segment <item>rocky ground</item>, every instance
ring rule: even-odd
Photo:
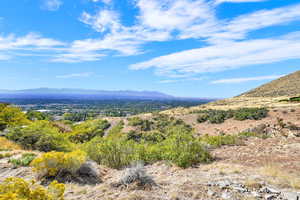
[[[193,168],[183,169],[173,166],[167,162],[161,162],[145,166],[145,172],[151,177],[155,184],[142,187],[136,183],[116,187],[114,184],[119,182],[124,176],[125,170],[116,170],[107,168],[103,166],[99,166],[98,170],[101,180],[101,184],[92,185],[67,184],[66,200],[85,199],[96,200],[100,199],[109,200],[193,200],[202,200],[210,199],[214,200],[225,199],[278,199],[297,200],[300,196],[300,180],[300,138],[296,137],[291,138],[279,137],[265,139],[253,138],[247,139],[244,143],[237,146],[225,146],[211,151],[216,160],[209,164],[202,164]],[[30,167],[19,167],[15,168],[8,162],[8,158],[2,158],[0,164],[0,181],[7,177],[17,176],[30,180],[36,177]],[[19,156],[25,151],[15,151],[14,158]]]
[[[124,176],[126,169],[122,170],[116,170],[100,166],[95,168],[101,179],[101,183],[94,185],[66,184],[67,188],[65,195],[66,200],[84,199],[95,200],[188,200],[252,200],[256,199],[275,200],[279,199],[286,200],[300,200],[300,130],[296,128],[300,126],[300,106],[285,107],[280,106],[275,108],[270,108],[269,116],[261,120],[256,120],[238,121],[230,119],[221,124],[197,123],[195,114],[172,114],[181,119],[195,128],[196,134],[201,135],[206,133],[213,134],[225,133],[226,134],[236,134],[245,130],[257,132],[259,134],[266,134],[271,137],[266,139],[256,138],[251,138],[245,139],[237,145],[231,146],[224,146],[210,150],[215,160],[209,164],[201,164],[192,168],[184,169],[179,168],[167,162],[160,162],[150,165],[144,167],[145,173],[151,177],[155,184],[142,186],[135,182],[128,184],[116,186]],[[6,178],[15,176],[24,178],[28,180],[36,178],[35,174],[30,167],[15,167],[8,162],[9,158],[2,158],[0,161],[0,182]],[[128,124],[127,120],[117,118],[109,118],[108,121],[113,121],[115,126],[121,119],[125,121],[125,127],[123,131],[133,129]],[[20,150],[13,152],[13,157],[19,157],[25,152]],[[151,117],[146,114],[143,118]]]

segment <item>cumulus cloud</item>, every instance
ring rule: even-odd
[[[223,79],[217,80],[210,82],[213,84],[230,84],[247,82],[251,81],[268,80],[276,79],[281,77],[285,75],[270,75],[268,76],[264,76],[250,77],[234,78]]]
[[[59,9],[62,4],[62,1],[60,0],[43,0],[43,4],[42,4],[41,8],[49,11],[55,11]]]
[[[223,20],[217,19],[215,11],[215,2],[203,0],[172,0],[136,0],[135,3],[139,11],[135,23],[131,26],[125,26],[121,23],[120,14],[113,10],[105,8],[100,10],[95,14],[83,12],[80,21],[88,25],[100,34],[98,38],[89,39],[74,41],[69,49],[70,53],[75,52],[90,55],[109,50],[110,51],[116,52],[120,55],[136,55],[144,52],[143,45],[150,42],[157,41],[162,42],[164,41],[193,38],[202,40],[211,44],[208,49],[217,48],[228,43],[238,45],[244,44],[235,42],[239,40],[246,40],[248,32],[271,26],[285,24],[300,19],[300,4],[296,4],[289,6],[267,10],[262,10],[247,14],[228,20]],[[226,2],[238,3],[243,2],[249,2],[250,0],[218,0],[219,3]],[[163,69],[163,67],[157,66],[163,74],[171,73],[169,68]],[[191,63],[181,63],[182,66],[190,65],[189,71],[198,71],[192,69]],[[179,71],[187,71],[186,67],[182,67],[185,69],[175,69]],[[185,55],[192,60],[193,55]],[[199,50],[190,50],[193,53]],[[250,1],[262,1],[260,0],[252,0]],[[247,41],[250,43],[254,41]],[[138,64],[133,66],[140,66]]]
[[[216,4],[227,2],[235,3],[264,1],[262,0],[217,0],[213,1],[203,0],[134,0],[134,4],[138,11],[133,24],[125,26],[122,22],[122,15],[109,6],[102,6],[96,13],[83,12],[79,18],[81,22],[90,27],[97,33],[97,37],[78,40],[65,44],[59,41],[34,34],[18,37],[11,35],[4,37],[0,37],[0,59],[9,59],[11,55],[3,51],[15,49],[50,50],[56,53],[51,57],[51,61],[72,63],[76,62],[97,61],[108,55],[117,56],[129,56],[136,55],[146,52],[144,45],[151,42],[161,42],[193,38],[206,43],[203,47],[157,57],[150,60],[131,65],[129,68],[139,70],[149,68],[156,68],[156,74],[171,77],[188,77],[196,73],[220,71],[256,64],[265,64],[290,59],[299,58],[299,33],[295,33],[281,37],[260,39],[248,39],[248,34],[253,31],[268,27],[281,25],[300,20],[300,3],[278,8],[260,10],[230,19],[218,19],[216,12]],[[56,10],[63,3],[59,0],[45,0],[51,11]],[[96,2],[111,3],[111,0],[90,0]]]

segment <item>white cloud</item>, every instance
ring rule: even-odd
[[[114,11],[110,10],[100,10],[96,15],[92,15],[86,12],[83,12],[82,16],[80,17],[80,21],[91,26],[94,29],[99,32],[103,32],[109,30],[114,31],[120,29],[121,27],[118,14]]]
[[[190,78],[176,79],[172,79],[160,80],[159,83],[167,84],[168,83],[184,82],[191,81],[199,81],[204,79],[203,77],[199,78],[195,77],[188,77]]]
[[[215,4],[227,3],[225,2],[230,3],[240,3],[255,2],[263,2],[268,0],[215,0]]]
[[[73,78],[86,78],[91,76],[92,75],[94,74],[90,72],[83,72],[81,73],[76,73],[61,75],[56,76],[56,78],[66,79]]]
[[[226,41],[230,41],[240,39],[245,39],[248,33],[252,31],[272,26],[285,24],[294,21],[300,20],[300,4],[294,4],[294,5],[277,8],[269,10],[262,10],[247,14],[242,15],[231,20],[223,21],[219,20],[214,22],[203,24],[195,24],[183,30],[180,34],[180,38],[186,39],[187,38],[205,38],[208,42],[213,43],[218,43]]]
[[[66,44],[60,41],[49,38],[42,37],[41,35],[34,33],[30,33],[24,36],[18,37],[14,36],[16,35],[11,34],[7,36],[0,36],[0,60],[8,60],[13,58],[16,56],[41,56],[43,52],[47,52],[49,54],[46,56],[51,56],[49,52],[56,53],[59,51],[63,51],[64,47],[65,49]]]
[[[41,8],[49,11],[55,11],[59,9],[62,4],[62,1],[60,0],[43,0],[43,4],[42,4]]]
[[[79,53],[64,53],[53,56],[55,57],[49,60],[52,62],[56,62],[69,63],[75,63],[91,61],[95,61],[100,60],[103,56],[104,58],[105,54],[101,54],[90,52],[81,53],[83,52]]]
[[[236,83],[240,83],[252,81],[266,80],[270,80],[279,78],[285,75],[271,75],[269,76],[263,76],[251,77],[235,78],[223,79],[217,80],[210,82],[213,84],[225,84]]]
[[[53,48],[59,46],[63,46],[66,44],[65,43],[49,38],[45,38],[38,34],[34,33],[30,33],[26,35],[21,37],[16,37],[15,35],[1,36],[0,37],[0,50],[20,49],[41,48],[39,49],[46,48]]]
[[[300,59],[300,33],[294,33],[292,40],[288,35],[283,37],[267,39],[250,40],[238,42],[231,42],[213,45],[201,48],[184,51],[163,56],[158,57],[145,62],[143,62],[131,65],[130,68],[136,70],[150,68],[154,68],[162,74],[175,73],[186,74],[197,73],[201,73],[221,71],[252,65],[273,63],[290,59]]]
[[[112,3],[112,0],[90,0],[93,2],[100,2],[100,1],[106,4],[108,4]]]
[[[214,20],[214,13],[209,5],[203,0],[194,1],[190,0],[172,0],[174,1],[166,0],[137,0],[137,6],[140,10],[140,14],[137,18],[139,19],[141,24],[147,27],[157,29],[176,30],[174,29],[181,30],[190,26],[195,23],[205,23],[209,20]]]
[[[218,20],[216,16],[214,2],[203,0],[141,0],[135,0],[136,7],[140,10],[135,22],[132,26],[125,26],[121,23],[120,14],[113,10],[105,8],[94,14],[83,12],[80,21],[90,26],[100,34],[98,38],[79,40],[73,42],[68,50],[68,54],[78,54],[86,55],[97,54],[105,52],[112,51],[126,56],[139,54],[144,52],[142,46],[148,42],[159,41],[159,42],[177,39],[183,39],[194,38],[204,40],[212,44],[216,44],[220,45],[233,42],[237,40],[242,40],[246,38],[248,33],[262,28],[286,23],[300,19],[300,4],[278,8],[270,10],[262,10],[240,16],[231,20]],[[245,2],[251,0],[230,0],[232,2]],[[224,2],[229,0],[220,0]],[[101,59],[102,56],[97,58]]]

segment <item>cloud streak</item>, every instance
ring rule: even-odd
[[[215,4],[230,3],[242,3],[257,2],[263,2],[268,0],[215,0]]]
[[[268,76],[263,76],[251,77],[235,78],[223,79],[217,80],[210,82],[213,84],[233,84],[247,82],[253,81],[268,80],[276,79],[281,77],[285,75],[270,75]]]
[[[251,65],[264,64],[272,63],[292,59],[300,59],[300,32],[295,32],[292,37],[288,35],[276,38],[251,40],[212,45],[207,47],[189,50],[158,57],[145,62],[134,64],[130,66],[131,69],[138,70],[150,68],[155,68],[160,74],[177,73],[185,74],[192,73],[198,73],[215,72],[238,68]]]
[[[63,79],[79,78],[87,78],[91,76],[92,75],[94,74],[90,72],[84,72],[82,73],[76,73],[61,75],[56,76],[56,78]]]

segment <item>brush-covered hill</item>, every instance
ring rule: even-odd
[[[300,70],[293,73],[280,78],[263,85],[259,87],[242,94],[241,95],[241,96],[248,97],[274,97],[287,96],[291,97],[295,96],[300,95]]]
[[[215,110],[224,110],[244,108],[246,107],[250,108],[255,107],[278,108],[299,107],[300,101],[296,101],[292,102],[287,100],[291,98],[300,96],[300,70],[272,81],[268,83],[234,97],[215,101],[205,104],[193,107],[187,108],[176,108],[164,111],[162,113],[174,115],[184,115],[200,110],[214,109]]]

